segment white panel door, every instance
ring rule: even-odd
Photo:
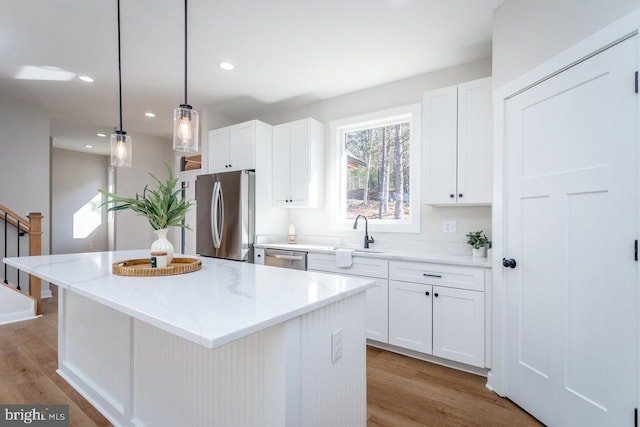
[[[492,91],[491,78],[486,78],[463,83],[458,86],[458,117],[457,200],[457,204],[490,204],[492,200],[492,163],[493,151],[492,122],[493,118],[492,107]]]
[[[457,190],[457,86],[451,86],[436,90],[427,92],[423,96],[423,122],[425,127],[424,136],[425,141],[423,153],[423,163],[426,169],[423,181],[423,203],[432,204],[447,204],[456,202]]]
[[[485,320],[484,311],[484,292],[434,286],[433,291],[433,355],[479,367],[484,367],[484,324]]]
[[[634,74],[637,68],[637,39],[636,35],[508,100],[505,106],[505,256],[517,260],[516,268],[503,270],[506,293],[506,395],[545,424],[555,426],[631,426],[637,398],[638,288],[637,263],[634,259],[634,240],[638,238],[638,132],[638,96],[634,91]]]
[[[425,353],[431,354],[432,350],[432,286],[429,285],[389,280],[389,344]]]
[[[251,121],[235,125],[230,127],[229,170],[234,170],[255,169],[255,122]]]

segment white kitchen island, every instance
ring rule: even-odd
[[[57,285],[59,300],[58,373],[117,426],[366,426],[366,408],[365,290],[371,286],[370,280],[291,270],[202,257],[202,269],[196,272],[165,277],[125,277],[111,274],[112,262],[147,257],[149,251],[121,251],[32,257],[6,258],[6,263]]]

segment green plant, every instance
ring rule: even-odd
[[[482,229],[481,231],[471,232],[465,235],[468,239],[467,244],[471,245],[474,249],[478,249],[482,247],[486,247],[491,248],[491,242],[483,232]]]
[[[146,184],[141,195],[136,193],[135,198],[122,197],[116,194],[100,189],[99,192],[110,198],[99,206],[114,204],[107,210],[116,211],[130,209],[142,216],[146,217],[153,229],[156,230],[174,226],[190,229],[188,225],[181,223],[187,213],[194,204],[193,202],[180,197],[181,189],[175,189],[178,179],[173,177],[170,167],[165,163],[168,173],[168,177],[165,183],[161,182],[157,177],[150,173],[149,174],[157,184],[157,190],[149,190]]]

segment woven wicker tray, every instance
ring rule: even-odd
[[[196,271],[201,269],[202,264],[199,259],[191,258],[180,258],[174,257],[168,266],[159,268],[152,268],[150,258],[119,261],[112,264],[112,270],[113,274],[124,276],[143,277],[164,276],[182,274]]]

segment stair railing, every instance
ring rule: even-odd
[[[30,212],[27,216],[28,219],[22,217],[4,206],[0,204],[0,220],[4,220],[4,256],[8,257],[8,227],[9,225],[15,228],[17,235],[17,252],[16,256],[20,256],[20,238],[27,234],[29,235],[29,256],[34,256],[41,255],[42,247],[41,243],[42,231],[41,225],[43,215],[39,212]],[[41,315],[41,280],[35,276],[29,275],[29,295],[35,300],[35,315]],[[9,285],[7,271],[7,265],[4,263],[4,284]],[[21,291],[20,282],[20,273],[18,270],[17,277],[16,289]]]

